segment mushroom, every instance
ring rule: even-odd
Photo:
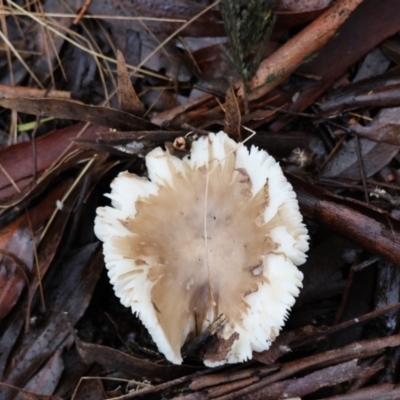
[[[223,132],[201,137],[192,143],[190,154],[180,159],[158,147],[146,155],[148,178],[122,171],[112,182],[109,196],[113,206],[98,207],[94,231],[103,244],[105,262],[112,285],[123,305],[132,309],[143,323],[160,350],[171,363],[182,363],[181,347],[207,329],[221,314],[226,322],[216,335],[222,340],[235,339],[222,360],[204,360],[207,366],[241,362],[252,358],[252,353],[267,350],[282,328],[302,284],[303,274],[295,267],[305,262],[309,239],[292,186],[287,181],[278,163],[265,151],[253,146],[250,150],[232,140]]]

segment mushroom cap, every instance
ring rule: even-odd
[[[244,361],[252,358],[252,351],[265,351],[280,332],[302,284],[303,274],[295,267],[305,262],[309,239],[292,186],[286,180],[279,165],[268,153],[253,146],[250,150],[232,140],[223,131],[193,142],[190,154],[181,160],[158,147],[146,155],[148,178],[122,171],[111,183],[111,193],[106,195],[111,199],[112,207],[98,207],[94,233],[103,243],[105,262],[112,285],[123,305],[131,308],[142,321],[160,350],[170,362],[177,364],[182,363],[181,348],[185,342],[196,337],[222,314],[226,322],[216,335],[221,339],[236,338],[222,360],[205,360],[206,365],[211,366]]]

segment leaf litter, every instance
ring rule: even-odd
[[[0,3],[1,42],[0,103],[0,205],[0,311],[0,398],[13,399],[187,398],[210,399],[301,397],[307,399],[386,399],[399,397],[398,381],[399,277],[400,189],[398,93],[398,1],[387,0],[378,7],[373,1],[276,1],[277,20],[255,76],[250,81],[249,113],[245,115],[239,74],[219,50],[228,41],[218,3],[174,1],[111,2],[87,2],[77,26],[72,22],[86,2],[75,0],[22,3],[7,0]],[[143,157],[156,146],[164,146],[180,157],[190,148],[190,135],[181,150],[173,145],[189,131],[198,136],[225,126],[231,137],[249,138],[249,127],[257,133],[246,142],[262,147],[279,159],[295,189],[312,238],[308,262],[301,267],[306,277],[303,292],[283,331],[269,351],[253,355],[257,361],[215,369],[201,367],[200,353],[214,348],[197,349],[186,358],[183,366],[168,365],[139,321],[115,299],[104,272],[100,247],[92,232],[96,206],[105,204],[101,197],[116,174],[124,169],[144,176]],[[18,132],[18,125],[32,123],[34,131]],[[54,118],[39,126],[35,116]],[[307,164],[297,161],[310,154]]]

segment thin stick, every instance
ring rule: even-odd
[[[76,17],[73,22],[74,25],[77,25],[85,14],[91,3],[91,0],[86,0],[84,4]]]

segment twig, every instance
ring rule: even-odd
[[[75,19],[74,18],[73,24],[76,25],[78,24],[86,12],[89,7],[91,3],[91,0],[86,0]]]

